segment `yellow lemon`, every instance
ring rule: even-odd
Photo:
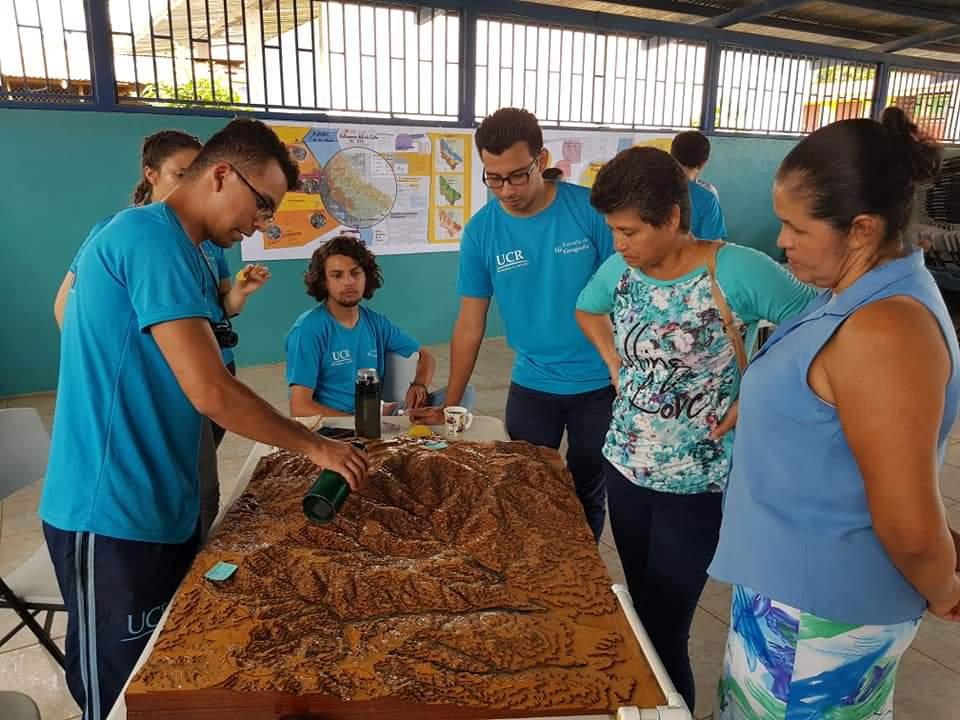
[[[420,438],[430,437],[433,434],[429,427],[423,425],[413,424],[406,433],[411,437]]]

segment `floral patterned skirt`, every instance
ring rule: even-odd
[[[921,618],[894,625],[848,625],[824,619],[772,600],[742,586],[734,586],[730,627],[713,720],[890,720],[893,716],[894,683],[900,659],[916,635]]]

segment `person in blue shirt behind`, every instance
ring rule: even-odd
[[[355,386],[357,371],[362,368],[374,368],[383,380],[387,353],[393,353],[408,358],[419,351],[414,377],[403,399],[384,403],[384,414],[394,414],[401,409],[415,409],[444,402],[444,392],[430,393],[428,388],[436,369],[436,358],[418,342],[383,315],[360,305],[363,300],[370,300],[383,283],[383,275],[374,255],[356,237],[341,235],[331,239],[314,252],[305,280],[308,294],[321,304],[301,314],[286,337],[287,379],[290,390],[290,410],[292,416],[352,416],[355,410]],[[463,399],[465,407],[471,408],[473,391],[471,387]]]
[[[603,451],[612,531],[635,606],[668,672],[692,712],[695,708],[695,685],[687,647],[693,615],[707,579],[706,569],[714,553],[720,525],[722,494],[730,461],[730,430],[735,422],[740,366],[747,364],[743,330],[750,337],[761,320],[780,323],[803,309],[814,294],[763,253],[750,248],[696,239],[690,232],[691,200],[684,171],[668,153],[651,147],[635,147],[621,152],[601,169],[592,188],[591,201],[611,226],[619,257],[606,261],[582,292],[577,305],[577,319],[606,362],[618,391]]]
[[[702,179],[701,175],[709,159],[711,149],[709,139],[700,131],[692,130],[676,134],[671,145],[671,154],[684,170],[687,176],[691,205],[690,232],[696,238],[707,240],[725,240],[728,235],[717,189],[711,184]]]
[[[542,176],[547,163],[542,131],[534,115],[522,109],[502,108],[483,120],[474,139],[484,168],[483,182],[495,196],[468,221],[461,241],[457,287],[461,302],[451,344],[451,366],[446,398],[447,405],[458,405],[473,371],[485,332],[490,299],[495,297],[506,329],[508,345],[517,353],[506,406],[506,430],[512,438],[558,449],[565,431],[568,439],[567,462],[594,538],[599,540],[605,521],[605,497],[601,449],[615,392],[602,359],[577,326],[574,317],[577,296],[601,263],[613,254],[612,236],[602,217],[590,206],[588,189],[568,182],[546,182]],[[441,408],[410,413],[416,421],[442,422]]]
[[[147,205],[155,199],[163,199],[174,190],[202,147],[202,143],[194,136],[178,130],[161,130],[144,138],[141,150],[141,176],[133,192],[132,206]],[[54,306],[54,314],[58,327],[62,329],[65,310],[73,284],[81,255],[94,236],[113,219],[114,213],[96,222],[80,246],[65,275],[56,295]]]
[[[366,474],[366,457],[353,447],[318,436],[275,410],[226,371],[215,339],[205,290],[212,282],[203,269],[198,246],[208,238],[225,249],[268,224],[286,192],[298,183],[298,168],[273,130],[257,120],[235,119],[208,141],[174,191],[164,201],[124,210],[93,237],[80,258],[63,325],[58,392],[50,455],[39,510],[46,542],[68,613],[66,645],[68,685],[86,720],[106,718],[164,609],[196,555],[200,533],[198,459],[202,415],[245,437],[304,454],[317,465],[341,473],[354,489]]]
[[[746,371],[719,543],[709,574],[733,585],[730,629],[714,715],[715,720],[746,720],[750,718],[893,718],[894,687],[900,662],[914,639],[925,611],[945,620],[960,622],[960,535],[949,524],[937,480],[960,405],[960,350],[952,320],[919,251],[904,238],[918,183],[936,175],[943,150],[922,135],[899,108],[887,108],[880,123],[866,119],[838,121],[810,135],[793,148],[779,168],[773,189],[773,206],[783,225],[778,240],[798,278],[825,289],[802,313],[776,330]]]
[[[215,323],[224,330],[233,332],[232,319],[242,313],[250,296],[259,291],[271,279],[271,273],[264,264],[247,264],[234,278],[231,273],[224,249],[210,240],[205,240],[200,246],[206,270],[216,282],[208,287],[207,298]],[[228,370],[232,375],[236,375],[236,367],[233,349],[235,344],[221,343],[221,355]],[[211,426],[215,448],[220,446],[226,430],[213,422]],[[218,332],[218,337],[224,334]]]

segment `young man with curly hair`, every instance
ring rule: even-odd
[[[349,416],[354,414],[354,392],[357,369],[374,367],[382,379],[384,372],[386,355],[391,352],[407,358],[419,351],[415,375],[403,401],[384,404],[384,414],[393,414],[402,408],[416,409],[444,401],[444,393],[430,393],[428,388],[436,369],[436,358],[418,342],[383,315],[361,305],[362,300],[370,300],[383,284],[382,272],[373,253],[354,237],[340,234],[315,251],[305,278],[307,293],[318,301],[319,305],[303,313],[296,321],[286,337],[287,379],[290,390],[290,408],[292,416]],[[473,399],[465,396],[465,404],[471,404]]]

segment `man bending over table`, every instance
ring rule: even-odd
[[[205,291],[215,279],[204,269],[199,245],[208,239],[225,249],[268,224],[286,192],[297,185],[298,170],[274,132],[260,121],[237,118],[207,142],[176,189],[164,201],[122,211],[93,238],[80,259],[63,328],[58,393],[51,450],[39,511],[47,544],[67,610],[66,680],[85,720],[106,718],[163,612],[196,555],[200,533],[198,459],[202,415],[236,434],[307,455],[315,464],[343,474],[354,489],[366,474],[367,458],[349,445],[320,437],[278,413],[226,370],[215,336]]]

